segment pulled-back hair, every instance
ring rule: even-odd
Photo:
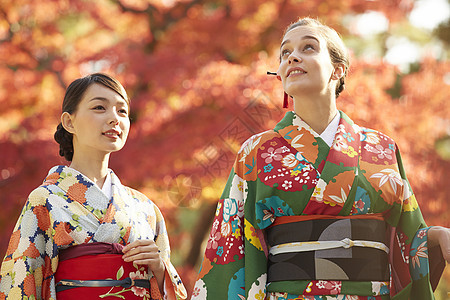
[[[129,107],[130,103],[126,91],[119,81],[109,75],[101,73],[94,73],[75,80],[69,85],[66,91],[62,105],[62,112],[66,112],[72,114],[77,111],[78,106],[81,101],[86,90],[94,83],[100,84],[114,91],[119,95],[127,102]],[[54,137],[55,140],[60,146],[59,154],[64,157],[68,161],[72,161],[74,152],[73,143],[73,135],[70,133],[59,123],[56,130]]]
[[[333,64],[344,64],[344,75],[340,79],[336,87],[335,93],[336,99],[345,88],[345,78],[348,72],[349,66],[350,65],[348,52],[341,38],[337,32],[333,29],[323,24],[318,20],[307,17],[305,18],[300,18],[295,22],[289,25],[284,32],[283,37],[291,30],[297,27],[302,26],[310,27],[316,29],[318,33],[327,43],[327,47],[331,60]]]

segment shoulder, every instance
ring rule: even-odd
[[[45,186],[40,186],[36,188],[29,194],[28,198],[28,202],[33,206],[46,205],[46,204],[51,193],[49,189]]]
[[[356,133],[360,135],[360,140],[362,144],[368,143],[373,145],[382,144],[391,144],[395,146],[395,142],[394,139],[385,134],[380,131],[362,126],[359,125],[353,122],[353,120],[348,117],[344,112],[340,111],[341,115],[341,121],[338,127],[338,133],[343,130],[344,131],[351,129]]]
[[[156,216],[156,220],[158,221],[163,220],[163,215],[161,211],[157,205],[149,198],[143,193],[133,188],[127,186],[123,186],[123,187],[127,192],[130,196],[138,202],[138,207],[143,210],[148,214]]]
[[[130,195],[134,198],[141,201],[151,201],[146,195],[141,192],[137,190],[127,186],[123,186],[129,195]]]
[[[397,159],[397,155],[399,152],[397,145],[393,139],[387,135],[379,131],[363,127],[360,127],[359,133],[361,142],[360,147],[361,163],[368,163],[372,165],[378,165],[382,166],[393,165],[398,163]]]
[[[273,130],[268,130],[254,135],[247,139],[242,145],[239,151],[238,152],[238,156],[246,153],[248,155],[250,151],[256,149],[266,141],[275,138],[281,137],[281,135],[277,132]]]
[[[145,202],[149,204],[155,208],[156,209],[158,209],[155,203],[148,197],[143,193],[133,188],[127,186],[123,186],[129,195],[135,199],[140,202]]]
[[[361,127],[357,125],[352,125],[355,129],[355,131],[359,132],[361,141],[362,143],[366,143],[375,145],[380,144],[388,145],[392,145],[393,148],[396,144],[394,140],[394,139],[380,131],[364,127]]]
[[[56,185],[57,182],[60,177],[60,172],[57,171],[65,166],[56,166],[51,168],[46,176],[40,186],[31,191],[28,197],[28,201],[31,206],[45,205],[48,201],[49,196],[60,190]]]

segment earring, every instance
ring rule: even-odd
[[[284,93],[283,108],[288,108],[288,97],[289,97],[285,91]],[[275,75],[278,80],[281,81],[281,76],[279,75],[275,72],[273,72],[267,71],[267,75]]]
[[[288,108],[288,103],[289,105],[288,101],[288,97],[289,97],[287,93],[285,91],[284,93],[283,108]]]

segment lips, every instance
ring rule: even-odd
[[[292,68],[288,70],[287,74],[287,78],[288,77],[292,75],[299,74],[306,74],[307,72],[301,68],[297,67],[296,68]]]
[[[121,134],[119,131],[112,129],[102,133],[102,135],[112,138],[118,138],[122,135]]]

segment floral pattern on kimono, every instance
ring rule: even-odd
[[[427,249],[427,228],[404,172],[399,151],[394,141],[382,133],[357,126],[342,112],[331,148],[303,121],[293,112],[288,112],[274,129],[254,136],[246,141],[239,152],[218,206],[205,254],[193,292],[192,299],[392,299],[410,299],[417,290],[421,290],[419,299],[433,299],[429,281]],[[392,277],[390,281],[366,281],[299,280],[267,282],[267,248],[264,232],[279,216],[306,215],[323,215],[342,216],[382,214],[385,221],[392,229]]]
[[[72,246],[95,242],[117,243],[125,245],[139,239],[154,239],[166,267],[165,293],[169,299],[186,298],[186,292],[180,278],[170,261],[170,247],[164,220],[160,211],[154,203],[141,193],[121,184],[119,179],[110,169],[112,194],[111,200],[88,178],[74,169],[64,166],[55,166],[50,171],[42,185],[31,192],[13,231],[6,254],[1,267],[0,299],[50,299],[56,299],[55,281],[54,277],[58,264],[58,254],[60,250]],[[148,275],[153,276],[149,269]]]

